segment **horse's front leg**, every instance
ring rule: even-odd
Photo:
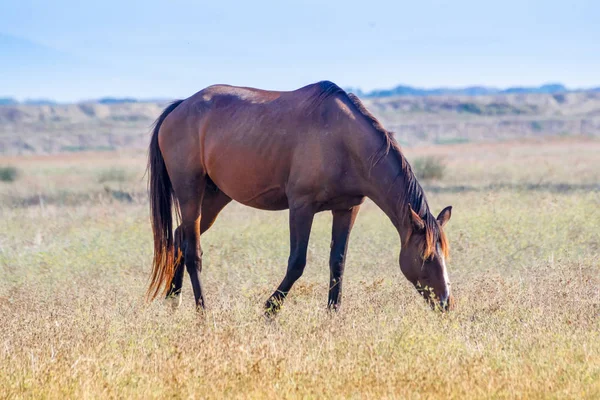
[[[291,288],[296,281],[303,273],[306,263],[307,250],[311,228],[315,213],[313,205],[304,205],[299,207],[290,207],[289,217],[290,229],[290,255],[288,261],[287,271],[283,280],[275,292],[273,293],[265,304],[266,314],[270,316],[274,314],[278,311]]]
[[[342,283],[349,237],[360,206],[355,206],[349,209],[337,210],[333,210],[332,239],[329,263],[330,267],[330,279],[328,303],[328,308],[336,310],[340,307],[342,292]]]

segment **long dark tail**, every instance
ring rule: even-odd
[[[172,103],[166,108],[155,122],[149,149],[149,157],[148,164],[149,176],[148,180],[151,218],[154,240],[154,254],[151,280],[146,294],[148,300],[153,300],[162,292],[166,294],[174,275],[174,265],[175,261],[174,246],[173,219],[172,215],[173,205],[177,206],[177,202],[161,151],[159,147],[158,138],[160,128],[166,117],[184,101],[179,100]],[[177,208],[177,216],[180,210]]]

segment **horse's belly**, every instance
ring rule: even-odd
[[[283,144],[273,138],[266,143],[248,134],[247,136],[235,137],[224,135],[218,136],[218,140],[207,141],[205,149],[205,156],[207,173],[213,181],[223,192],[236,201],[251,207],[267,210],[280,210],[288,208],[288,199],[286,195],[286,184],[288,180],[292,155]]]
[[[270,179],[263,181],[264,176],[250,173],[249,169],[237,169],[233,171],[225,167],[208,174],[218,188],[234,200],[242,204],[252,207],[265,210],[282,210],[288,208],[288,201],[283,183],[279,183],[278,179],[271,181]]]
[[[271,187],[264,190],[252,193],[239,193],[239,196],[234,195],[230,197],[243,204],[255,208],[265,210],[283,210],[288,208],[288,199],[283,189],[279,187]]]

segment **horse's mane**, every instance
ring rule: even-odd
[[[337,95],[346,95],[346,92],[342,89],[336,84],[330,81],[321,81],[316,84],[318,87],[317,93],[314,99],[316,105],[320,105],[320,104],[330,97]]]
[[[381,124],[366,108],[357,96],[351,93],[344,92],[346,96],[354,106],[370,124],[376,132],[380,134],[383,139],[383,145],[371,158],[372,167],[376,166],[384,157],[391,153],[397,158],[401,166],[401,172],[407,185],[404,195],[397,200],[400,204],[408,210],[405,213],[405,218],[409,218],[408,205],[419,215],[425,226],[425,235],[426,239],[423,257],[428,258],[433,254],[436,248],[436,243],[440,240],[440,248],[444,256],[448,258],[449,247],[446,235],[440,227],[436,219],[430,212],[426,197],[424,192],[412,170],[410,165],[402,153],[399,145],[395,139],[392,132],[387,131]],[[406,241],[410,238],[410,232],[407,236]]]

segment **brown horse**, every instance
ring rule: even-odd
[[[343,275],[349,235],[361,204],[367,196],[383,210],[397,229],[401,240],[400,269],[434,308],[449,309],[450,289],[445,263],[448,253],[448,244],[442,228],[451,217],[451,207],[444,208],[437,218],[431,214],[423,191],[395,140],[366,109],[357,97],[344,91],[331,82],[324,81],[289,92],[268,91],[251,88],[218,85],[207,87],[186,100],[176,101],[166,108],[155,124],[149,150],[149,178],[151,213],[154,241],[154,262],[148,295],[152,300],[162,292],[179,304],[185,265],[190,277],[197,306],[204,307],[205,300],[200,278],[202,266],[201,234],[210,228],[220,211],[233,199],[248,206],[264,210],[289,210],[290,238],[290,254],[285,277],[266,303],[268,313],[277,310],[304,269],[311,226],[316,212],[332,210],[333,222],[330,261],[329,307],[337,309],[341,299]],[[172,213],[174,205],[181,223],[174,233]]]

